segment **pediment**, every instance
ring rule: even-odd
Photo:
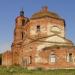
[[[64,38],[57,36],[54,36],[46,38],[45,42],[46,41],[51,42],[62,43],[67,43],[68,41]]]
[[[58,35],[52,35],[54,36],[49,36],[45,38],[39,39],[41,40],[39,41],[44,40],[43,42],[54,43],[64,43],[68,44],[69,43],[73,43],[64,37],[62,37]]]
[[[52,35],[54,36],[45,37],[47,38],[40,39],[40,42],[43,42],[41,44],[37,46],[37,50],[41,50],[46,47],[47,47],[56,46],[54,45],[60,46],[64,45],[67,46],[72,45],[72,42],[68,40],[63,37],[61,37],[57,35]]]

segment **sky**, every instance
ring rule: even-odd
[[[11,45],[13,41],[13,36],[14,38],[13,34],[15,26],[15,19],[18,15],[19,17],[19,13],[22,8],[23,8],[24,12],[25,12],[25,16],[30,18],[32,15],[33,14],[36,12],[37,12],[44,6],[48,6],[49,11],[51,11],[57,13],[60,17],[61,15],[61,18],[65,19],[66,25],[66,31],[65,29],[66,33],[66,38],[70,39],[75,45],[75,0],[0,0],[0,53],[6,51],[6,50],[10,50],[11,49]]]

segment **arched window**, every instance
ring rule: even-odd
[[[69,62],[72,62],[72,53],[69,53]]]
[[[67,57],[67,62],[72,62],[73,61],[72,57],[72,53],[69,53]]]
[[[51,54],[49,57],[49,62],[54,63],[56,62],[56,58],[55,54]]]
[[[32,62],[32,56],[30,56],[30,65]]]
[[[40,32],[40,25],[37,25],[37,30],[36,28],[37,32]]]

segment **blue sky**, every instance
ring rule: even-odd
[[[0,52],[4,52],[3,51],[11,49],[11,45],[13,40],[13,33],[15,25],[15,18],[19,15],[19,11],[23,8],[23,9],[25,12],[25,16],[30,17],[31,17],[32,14],[40,10],[42,8],[40,7],[47,6],[48,6],[49,10],[55,12],[64,19],[65,19],[66,23],[66,37],[74,42],[75,45],[75,0],[0,0]]]

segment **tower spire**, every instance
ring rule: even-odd
[[[24,14],[23,7],[20,12],[20,16],[24,16]]]

